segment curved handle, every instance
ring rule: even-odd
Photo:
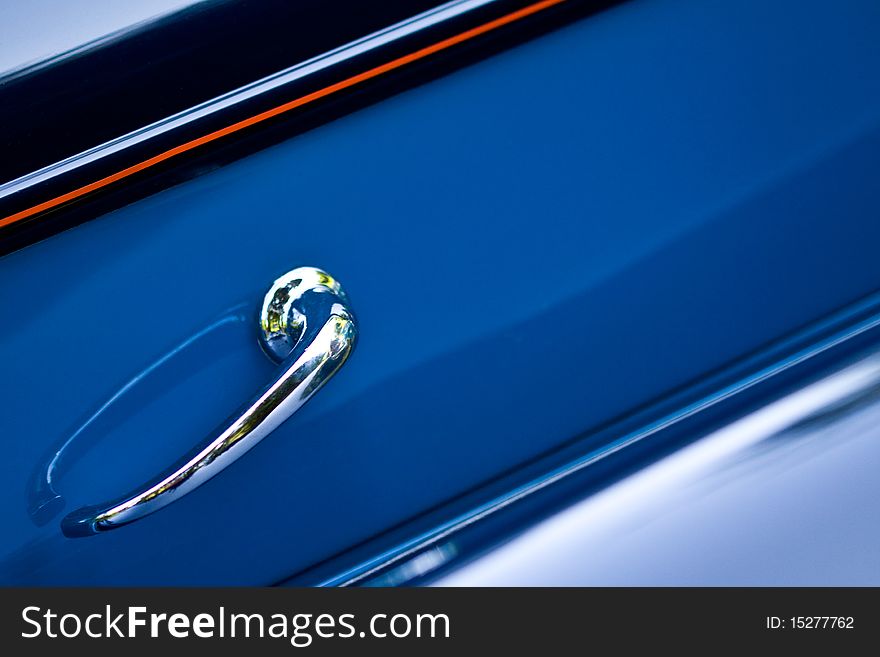
[[[62,532],[69,537],[89,536],[133,522],[166,506],[196,488],[231,464],[260,441],[303,405],[339,368],[353,349],[357,335],[356,322],[339,283],[328,274],[318,269],[303,267],[293,270],[276,280],[264,299],[260,315],[260,342],[268,356],[282,365],[279,376],[217,431],[160,476],[117,500],[75,510],[61,521]]]

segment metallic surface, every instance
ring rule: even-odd
[[[597,586],[664,585],[721,586],[764,585],[864,586],[880,584],[880,514],[876,502],[880,495],[880,482],[876,475],[880,462],[880,355],[876,351],[865,359],[765,406],[647,468],[545,520],[494,551],[441,577],[435,584],[443,586]],[[447,555],[452,548],[441,546],[435,549]]]
[[[0,259],[0,419],[5,453],[0,472],[9,494],[0,497],[0,582],[25,584],[273,584],[374,540],[378,554],[501,495],[541,474],[532,468],[575,444],[584,455],[606,443],[605,429],[676,393],[701,387],[701,394],[676,398],[671,413],[705,397],[707,381],[780,343],[793,352],[825,335],[812,327],[880,290],[880,187],[880,5],[873,1],[704,3],[694,0],[636,0],[475,64]],[[320,263],[345,282],[366,333],[355,358],[334,377],[332,394],[320,394],[235,465],[164,511],[92,541],[67,540],[55,523],[35,527],[27,510],[27,481],[46,449],[139,372],[238,302],[253,300],[291,260]],[[63,494],[73,508],[126,491],[167,465],[270,377],[272,364],[255,348],[233,356],[234,338],[215,351],[232,359],[210,363],[196,379],[185,366],[154,404],[140,404],[65,477]],[[139,309],[120,306],[133,285],[139,291]]]
[[[346,306],[345,296],[338,282],[323,271],[308,267],[293,269],[276,281],[266,296],[260,314],[261,340],[268,354],[282,365],[282,372],[265,390],[231,419],[217,437],[207,440],[160,478],[113,502],[82,508],[73,512],[62,521],[62,531],[69,537],[87,536],[131,523],[176,501],[233,463],[302,406],[344,363],[354,346],[357,332],[354,318]]]

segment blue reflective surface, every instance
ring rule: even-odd
[[[876,501],[880,487],[876,474],[880,459],[878,391],[880,364],[876,351],[871,356],[768,405],[536,525],[502,547],[438,580],[444,586],[876,586],[880,580],[880,534]]]
[[[9,493],[0,499],[0,579],[8,583],[269,584],[387,529],[880,288],[880,185],[880,8],[874,3],[715,3],[635,1],[411,91],[0,260],[0,381],[4,458],[0,473]],[[256,305],[266,285],[286,269],[306,263],[332,271],[346,286],[361,323],[361,341],[354,357],[313,401],[228,471],[161,513],[110,535],[75,542],[62,537],[56,522],[37,528],[27,516],[26,480],[44,453],[139,372],[238,302]],[[271,366],[257,347],[255,334],[251,345],[229,344],[237,356],[211,365],[209,396],[182,370],[180,384],[115,428],[65,484],[70,507],[120,492],[185,451],[265,381]],[[140,308],[125,301],[137,289]]]

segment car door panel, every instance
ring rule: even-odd
[[[0,390],[4,391],[3,529],[0,533],[0,577],[5,582],[68,584],[271,584],[456,497],[878,290],[880,223],[880,81],[874,36],[880,16],[869,2],[830,12],[815,4],[632,2],[560,30],[125,207],[0,259]],[[27,514],[27,482],[46,454],[139,373],[225,316],[243,318],[192,356],[169,362],[163,384],[129,397],[62,483],[69,510],[126,491],[185,452],[272,376],[273,368],[256,344],[256,307],[274,277],[300,264],[324,268],[344,283],[360,322],[360,342],[353,356],[319,395],[235,465],[162,512],[106,535],[72,540],[61,536],[56,519],[38,527]]]

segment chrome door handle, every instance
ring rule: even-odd
[[[69,537],[88,536],[129,524],[166,506],[196,488],[231,464],[259,442],[310,399],[345,361],[355,345],[358,328],[341,286],[329,274],[314,268],[302,267],[293,270],[276,280],[266,295],[260,313],[260,342],[267,355],[282,366],[279,376],[258,395],[205,440],[164,473],[128,494],[113,501],[76,510],[62,520],[62,532]]]

